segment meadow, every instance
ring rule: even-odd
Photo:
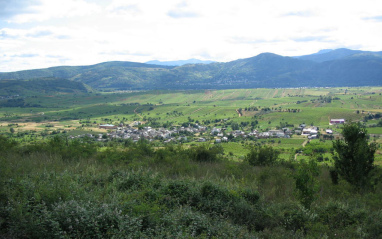
[[[106,133],[104,129],[99,129],[98,124],[132,124],[137,121],[144,125],[163,127],[178,126],[189,123],[203,125],[209,127],[225,128],[228,133],[231,129],[231,123],[238,123],[241,129],[247,131],[254,130],[263,131],[288,126],[293,129],[302,124],[318,126],[321,134],[325,134],[325,129],[332,129],[335,135],[339,135],[341,126],[335,125],[329,125],[329,120],[335,118],[344,118],[347,122],[354,121],[363,121],[368,126],[376,126],[379,119],[370,116],[382,114],[382,87],[360,87],[358,88],[308,88],[286,89],[255,89],[209,90],[163,91],[77,93],[75,94],[62,93],[54,95],[35,95],[25,96],[24,100],[31,105],[37,104],[41,107],[4,107],[0,108],[0,132],[9,133],[12,127],[14,130],[13,136],[19,135],[18,140],[26,141],[34,135],[33,139],[45,138],[54,132],[69,135],[78,135],[88,133]],[[382,127],[368,127],[369,132],[377,143],[381,144],[381,138],[377,136],[382,133]],[[231,145],[223,147],[238,157],[245,155],[245,149]],[[294,143],[287,143],[283,142],[280,146],[286,149],[297,148],[301,146]],[[381,151],[377,150],[377,161],[382,159]],[[294,142],[295,134],[289,141]],[[250,125],[256,120],[256,126]]]

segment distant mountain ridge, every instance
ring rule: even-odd
[[[188,64],[208,64],[216,62],[214,61],[204,61],[196,59],[188,59],[188,60],[170,61],[160,61],[156,60],[145,62],[147,64],[161,65],[170,66],[180,66]]]
[[[382,52],[359,51],[346,49],[338,49],[336,50],[326,50],[310,55],[295,57],[288,57],[270,53],[263,53],[256,56],[224,63],[194,64],[187,64],[179,66],[173,66],[131,62],[108,62],[85,66],[63,66],[32,70],[4,73],[0,73],[0,80],[21,80],[36,79],[46,77],[65,79],[85,84],[94,89],[105,90],[140,90],[163,89],[211,89],[244,88],[302,87],[367,86],[382,86]]]
[[[309,55],[295,57],[302,60],[309,60],[317,62],[322,62],[341,59],[346,57],[353,56],[359,54],[373,54],[377,55],[382,56],[382,51],[378,52],[365,51],[357,50],[352,50],[344,48],[339,48],[341,49],[332,50],[328,49],[322,50],[317,53],[316,53]]]

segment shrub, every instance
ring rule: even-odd
[[[278,157],[279,153],[279,152],[275,150],[270,146],[252,146],[249,153],[245,156],[245,161],[247,161],[250,165],[257,166],[262,166],[271,165],[275,163]]]
[[[16,141],[10,139],[2,135],[0,135],[0,152],[3,154],[9,151],[18,145]]]
[[[382,211],[380,210],[370,214],[366,219],[363,226],[363,231],[365,234],[365,238],[381,238],[382,232]]]
[[[210,147],[207,145],[199,145],[201,146],[194,147],[189,149],[189,154],[192,160],[199,162],[214,162],[218,160],[219,159],[218,155],[223,153],[222,148],[221,146],[216,146]]]
[[[297,197],[300,202],[305,208],[309,209],[311,204],[316,198],[316,194],[318,191],[318,186],[316,177],[320,174],[319,169],[317,164],[314,160],[310,160],[306,163],[303,159],[299,164],[297,170],[293,176],[295,180],[295,184],[297,195]]]

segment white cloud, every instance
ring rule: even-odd
[[[354,1],[336,0],[307,1],[303,0],[238,0],[234,1],[202,0],[183,1],[179,0],[115,0],[111,2],[104,0],[46,0],[36,1],[19,9],[14,6],[20,6],[28,1],[17,0],[3,12],[8,16],[0,21],[0,55],[6,55],[8,63],[0,63],[0,71],[47,67],[58,64],[81,65],[113,60],[139,61],[143,62],[154,59],[163,60],[175,60],[193,58],[207,60],[226,61],[253,56],[263,52],[272,52],[283,55],[300,55],[312,53],[324,48],[351,47],[364,50],[382,51],[382,23],[381,19],[382,5],[379,0],[364,0],[361,4]],[[28,62],[20,57],[10,57],[24,54],[31,54],[33,61]],[[0,0],[0,7],[4,4],[4,0]]]
[[[101,11],[101,8],[95,4],[87,2],[83,0],[40,0],[39,2],[35,2],[35,5],[31,4],[28,8],[33,10],[26,12],[22,12],[21,14],[17,14],[9,21],[13,21],[17,23],[24,23],[32,21],[44,21],[56,18],[68,18],[78,16],[84,16],[93,14]]]

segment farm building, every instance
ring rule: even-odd
[[[302,135],[314,135],[318,133],[317,129],[318,131],[317,127],[311,126],[312,127],[304,128],[302,131]]]
[[[113,129],[117,128],[117,126],[110,124],[107,124],[103,125],[99,125],[99,128],[109,129]]]
[[[345,119],[331,119],[329,125],[340,124],[344,124],[345,123]]]

